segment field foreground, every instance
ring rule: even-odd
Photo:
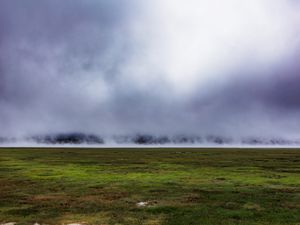
[[[140,224],[157,225],[161,224],[180,225],[300,225],[300,150],[275,150],[195,149],[0,149],[0,223],[16,222],[21,225],[33,225],[36,221],[40,224],[56,225],[74,223],[93,225],[125,224],[130,225]]]

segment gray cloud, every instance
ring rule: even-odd
[[[254,1],[245,9],[238,4],[233,15],[228,7],[221,11],[206,1],[197,2],[190,0],[190,7],[180,0],[173,4],[168,0],[143,3],[133,0],[98,1],[94,0],[44,0],[3,0],[0,4],[0,112],[1,136],[17,136],[56,132],[90,132],[100,134],[154,133],[159,134],[213,134],[229,136],[251,135],[266,136],[271,135],[296,137],[299,132],[300,78],[297,53],[299,49],[300,31],[297,26],[300,22],[297,12],[299,5],[293,1],[280,2]],[[201,11],[190,12],[191,8],[197,8],[201,4],[211,11],[212,16],[204,14],[202,16],[210,21],[201,22]],[[236,0],[227,0],[229,5],[236,4]],[[242,22],[230,23],[236,20],[240,15]],[[172,8],[174,4],[187,7]]]

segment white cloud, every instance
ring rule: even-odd
[[[292,1],[274,0],[253,0],[249,1],[233,0],[220,1],[216,0],[153,0],[145,5],[144,19],[140,17],[134,28],[137,43],[144,43],[143,48],[139,48],[138,57],[133,59],[130,65],[132,78],[143,84],[155,83],[159,80],[165,81],[164,85],[180,95],[192,93],[197,88],[202,88],[210,82],[221,82],[227,78],[244,63],[250,67],[265,68],[271,68],[287,56],[296,45],[298,41],[296,26],[299,22],[300,18],[297,14],[299,9]],[[133,72],[136,68],[137,74]]]

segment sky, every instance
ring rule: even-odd
[[[299,138],[300,131],[300,2],[293,0],[253,0],[249,1],[233,0],[152,0],[146,1],[129,0],[0,0],[0,137],[13,137],[62,132],[79,132],[106,135],[143,133],[152,134],[219,135],[237,137],[246,136]]]

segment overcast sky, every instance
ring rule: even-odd
[[[157,134],[212,134],[230,136],[279,136],[293,138],[300,135],[300,2],[293,0],[254,0],[248,1],[232,0],[72,0],[0,0],[0,136],[13,137],[45,133],[66,132],[84,132],[109,135],[114,134],[148,133]]]

